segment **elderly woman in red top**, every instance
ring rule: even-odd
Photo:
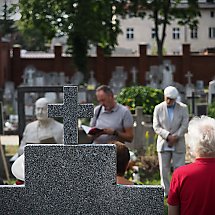
[[[169,209],[169,215],[210,215],[214,214],[215,184],[215,119],[205,116],[199,117],[201,118],[196,117],[190,121],[186,141],[194,155],[196,159],[193,163],[177,168],[174,172],[172,177],[168,199]]]

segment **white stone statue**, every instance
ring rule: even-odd
[[[63,124],[57,121],[52,118],[48,118],[48,100],[45,98],[41,98],[36,101],[35,106],[35,112],[37,120],[28,124],[25,128],[19,149],[18,150],[18,155],[19,155],[23,154],[24,150],[24,146],[29,143],[31,144],[35,143],[39,144],[40,143],[52,143],[63,144]]]

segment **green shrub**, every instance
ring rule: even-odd
[[[131,87],[127,87],[123,88],[117,96],[116,98],[117,102],[130,107],[131,112],[134,113],[137,106],[142,106],[143,108],[143,114],[153,115],[154,107],[158,104],[163,101],[163,91],[159,89],[155,89],[147,86],[133,86]]]
[[[213,117],[211,118],[215,118],[215,102],[211,103],[208,107],[208,116]]]

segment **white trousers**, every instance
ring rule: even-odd
[[[174,170],[178,167],[184,165],[185,165],[185,153],[179,153],[168,151],[164,151],[166,152],[158,152],[159,166],[161,181],[161,185],[163,186],[164,190],[164,195],[167,196],[169,191],[170,185],[170,178],[171,162],[172,160],[172,165]]]

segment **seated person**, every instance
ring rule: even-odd
[[[111,144],[115,144],[116,145],[117,161],[117,184],[129,185],[133,185],[133,182],[132,182],[128,180],[124,177],[126,171],[129,164],[130,158],[130,154],[128,149],[126,145],[118,141],[113,141],[109,143]]]
[[[19,157],[23,152],[24,150],[24,146],[28,143],[55,143],[62,144],[63,142],[63,124],[57,121],[52,118],[48,118],[48,100],[45,98],[40,98],[36,101],[35,106],[35,112],[37,120],[28,124],[25,128],[19,149],[18,148],[18,153]]]

